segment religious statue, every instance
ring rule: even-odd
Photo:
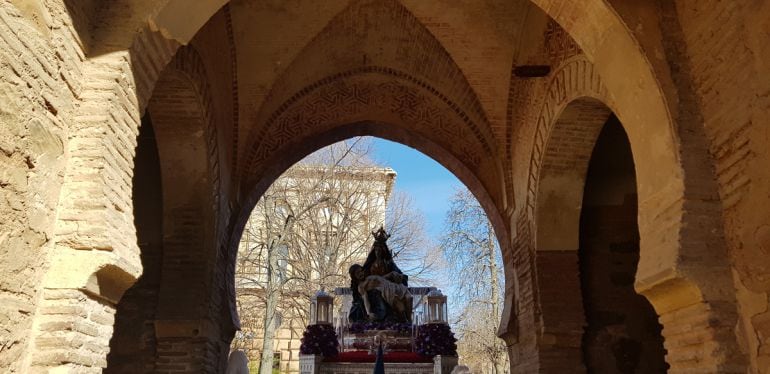
[[[375,290],[379,292],[383,300],[391,309],[394,319],[401,321],[409,321],[411,317],[412,296],[406,286],[401,283],[403,274],[392,272],[385,275],[386,276],[372,275],[366,276],[362,266],[356,264],[351,267],[351,273],[359,280],[358,289],[359,294],[364,294],[369,295],[369,291]],[[375,311],[368,297],[363,299],[364,306],[368,317],[373,320],[382,319]]]
[[[375,241],[369,254],[368,255],[363,267],[367,275],[379,275],[381,276],[393,272],[397,272],[403,276],[403,284],[407,286],[408,277],[398,268],[393,260],[392,254],[387,246],[386,242],[390,235],[389,236],[381,226],[378,231],[372,233],[375,239]]]
[[[349,316],[350,322],[376,321],[403,322],[411,322],[412,297],[407,287],[408,278],[395,264],[391,253],[387,246],[386,242],[389,236],[381,227],[377,232],[373,233],[375,242],[363,266],[356,264],[350,267],[349,272],[351,279],[351,289],[353,296],[353,301]]]

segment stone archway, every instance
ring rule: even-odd
[[[269,167],[275,164],[276,155],[282,157],[283,147],[296,144],[302,139],[317,136],[345,124],[361,122],[380,123],[391,123],[396,132],[408,133],[408,137],[428,139],[454,157],[453,163],[464,170],[484,177],[479,178],[492,199],[497,199],[499,192],[493,178],[497,173],[490,144],[479,136],[479,125],[469,120],[462,107],[425,82],[393,69],[378,67],[368,67],[360,70],[343,73],[322,80],[302,89],[299,95],[291,97],[261,130],[262,134],[250,142],[243,168],[242,183],[256,183],[256,179]]]
[[[730,276],[720,265],[727,262],[718,254],[722,252],[718,219],[698,219],[697,211],[719,212],[718,198],[707,193],[699,194],[698,183],[688,172],[704,157],[686,152],[688,144],[680,146],[680,129],[693,126],[676,126],[670,105],[657,80],[666,73],[653,68],[622,20],[606,1],[594,0],[582,2],[556,1],[533,1],[573,36],[604,81],[608,92],[606,101],[626,126],[636,155],[641,149],[647,163],[661,167],[640,169],[640,198],[644,209],[640,209],[643,247],[658,248],[665,255],[652,261],[644,256],[637,285],[656,301],[656,306],[669,313],[685,306],[672,295],[684,296],[685,303],[706,299],[706,303],[692,304],[691,314],[697,318],[712,317],[719,321],[721,329],[729,328],[734,320],[730,303]],[[125,179],[113,183],[98,176],[100,169],[116,175],[130,174],[131,150],[142,107],[148,98],[141,90],[151,90],[160,71],[177,46],[152,33],[142,33],[130,55],[101,55],[86,62],[83,81],[88,83],[83,100],[90,109],[80,109],[69,148],[72,159],[61,194],[69,197],[60,204],[55,242],[59,252],[50,256],[53,269],[83,262],[88,265],[89,273],[117,264],[116,282],[127,288],[140,273],[138,250],[132,243],[131,200]],[[152,15],[153,26],[170,36],[187,43],[198,28],[195,22],[186,37],[171,31],[171,23],[183,25],[190,15],[183,12],[167,12],[168,8],[160,11],[171,19],[164,20]],[[527,227],[534,216],[523,210],[518,222],[510,222],[520,236],[517,241],[528,247]],[[79,290],[87,281],[51,278],[44,287],[73,290]],[[105,158],[94,161],[89,159],[90,144],[100,142],[121,154],[105,152]],[[192,8],[195,21],[205,22],[223,2],[212,2],[210,9]],[[702,269],[714,264],[695,261],[683,265],[678,259],[699,257],[712,259],[718,270],[716,278]],[[733,337],[717,338],[706,336],[705,341],[724,340],[727,352],[734,350]],[[687,231],[701,222],[716,230],[702,233]],[[707,243],[716,243],[712,247],[693,239],[705,233]],[[499,189],[500,180],[486,185],[491,190]],[[481,173],[492,175],[501,168],[495,166]],[[91,232],[76,229],[79,225],[97,228]],[[78,194],[81,187],[93,191],[93,195]],[[531,262],[522,269],[530,273],[535,267]],[[527,292],[537,293],[536,281]],[[88,143],[94,133],[99,134],[96,142]],[[82,292],[73,291],[72,303]],[[616,61],[624,61],[623,70],[617,67]],[[637,80],[627,80],[628,70]],[[546,118],[555,118],[550,107]],[[98,177],[83,181],[83,175]],[[512,200],[505,209],[514,209]],[[93,105],[105,107],[94,111]],[[90,249],[86,255],[80,248]],[[702,284],[716,284],[704,288]],[[705,177],[704,184],[712,183]]]
[[[264,192],[284,171],[307,155],[323,147],[354,136],[372,136],[396,142],[413,148],[432,158],[449,170],[463,182],[479,201],[487,214],[495,229],[501,245],[507,245],[505,238],[505,228],[502,214],[484,185],[479,175],[469,168],[452,153],[431,139],[407,129],[386,122],[369,120],[355,122],[336,125],[324,131],[305,134],[282,146],[278,152],[279,156],[269,159],[262,168],[258,178],[252,180],[245,189],[249,192],[238,216],[236,230],[232,236],[237,240],[233,243],[237,246],[237,241],[250,211]]]
[[[610,115],[609,109],[597,100],[589,98],[579,98],[566,107],[555,124],[544,151],[536,204],[534,208],[538,291],[543,326],[540,350],[548,359],[541,359],[540,367],[547,372],[584,368],[581,344],[585,322],[578,256],[579,246],[579,232],[585,180],[591,154],[600,131]]]
[[[467,97],[469,90],[455,87],[453,92],[463,93],[458,98],[437,88],[430,82],[393,68],[378,66],[365,66],[360,68],[331,75],[298,89],[295,94],[285,94],[286,102],[272,104],[276,109],[246,144],[245,157],[240,167],[240,190],[249,194],[244,197],[242,212],[235,233],[239,233],[247,215],[262,193],[280,173],[303,156],[324,145],[331,144],[330,139],[340,140],[355,135],[371,135],[393,140],[413,147],[432,157],[451,171],[472,191],[485,209],[495,228],[501,248],[509,248],[507,220],[503,218],[504,202],[502,180],[495,144],[490,142],[485,118],[477,113],[476,101]],[[239,235],[231,236],[231,247],[236,246]]]
[[[634,291],[634,284],[640,253],[637,219],[637,202],[635,169],[629,143],[621,124],[615,116],[610,116],[606,123],[600,125],[600,132],[596,138],[585,177],[579,225],[579,272],[582,303],[586,323],[581,341],[583,362],[588,372],[596,373],[609,372],[634,372],[657,373],[666,372],[668,367],[664,359],[665,352],[658,316],[648,300]]]
[[[243,235],[244,229],[255,205],[262,195],[270,186],[286,169],[310,154],[326,146],[352,137],[363,136],[370,136],[388,140],[413,148],[436,161],[456,175],[472,193],[481,204],[487,217],[494,223],[502,223],[504,219],[497,206],[496,207],[478,177],[451,153],[429,139],[393,124],[376,121],[365,120],[358,122],[335,126],[327,131],[301,136],[294,141],[279,148],[275,153],[282,155],[271,158],[266,164],[271,165],[259,174],[260,178],[253,186],[236,219],[237,224],[232,235],[234,246],[238,246],[238,239]],[[498,238],[507,238],[508,234],[505,227],[495,226],[495,233]]]
[[[112,337],[106,372],[129,373],[160,370],[163,364],[156,357],[181,354],[187,369],[197,371],[209,366],[218,367],[221,353],[228,350],[209,343],[221,341],[217,304],[210,302],[214,280],[213,267],[220,246],[217,227],[221,224],[216,217],[219,206],[220,191],[216,125],[211,113],[210,91],[204,66],[193,48],[184,46],[161,73],[150,100],[140,130],[136,177],[134,183],[157,184],[157,192],[143,190],[146,186],[134,186],[134,193],[160,194],[154,202],[141,200],[143,196],[134,196],[136,217],[137,237],[146,239],[139,242],[143,274],[116,306],[115,331]],[[159,217],[141,212],[151,210]]]
[[[549,372],[575,371],[606,372],[617,370],[641,370],[645,372],[659,372],[663,363],[662,337],[655,330],[658,318],[647,300],[635,293],[633,287],[639,256],[635,176],[631,151],[621,125],[602,101],[582,96],[572,101],[564,108],[549,134],[541,165],[535,210],[536,256],[542,327],[539,350],[541,354],[540,369]]]
[[[577,292],[580,285],[576,277],[562,277],[548,273],[555,272],[577,274],[578,233],[576,224],[580,218],[585,174],[593,145],[603,124],[619,105],[592,64],[583,57],[578,56],[565,61],[551,77],[547,94],[538,118],[529,170],[530,176],[525,215],[533,233],[530,240],[535,254],[538,287],[536,291],[542,327],[539,346],[541,350],[540,368],[546,370],[553,365],[575,364],[579,359],[579,343],[576,339],[582,332],[583,317],[578,306],[583,302],[578,298],[567,298],[574,312],[568,316],[556,316],[553,303],[565,286]],[[715,356],[705,349],[697,361],[705,370],[718,371],[721,366],[736,359],[736,340],[715,337],[721,329],[736,324],[735,306],[730,310],[722,309],[725,303],[734,305],[734,298],[714,291],[730,285],[729,271],[724,249],[712,252],[699,264],[691,264],[690,272],[666,261],[676,260],[688,250],[687,241],[700,242],[700,236],[681,236],[682,222],[666,220],[661,208],[668,214],[685,214],[683,210],[674,210],[661,201],[683,199],[684,191],[671,187],[672,179],[659,179],[665,168],[677,173],[679,160],[660,160],[658,146],[645,145],[654,135],[637,133],[618,115],[628,135],[634,159],[639,200],[638,214],[641,255],[636,276],[636,289],[650,300],[660,317],[668,351],[667,360],[673,371],[692,364],[690,351],[678,351],[683,348],[678,339],[690,339],[682,333],[681,327],[708,314],[713,322],[712,331],[704,334],[697,343],[724,354]],[[715,276],[709,279],[700,277],[706,268]],[[673,229],[681,241],[672,241],[668,233]],[[559,325],[550,325],[549,319],[564,322]],[[707,207],[711,201],[697,202]],[[720,243],[718,234],[714,239],[716,244]],[[678,154],[673,150],[667,157]],[[675,305],[667,298],[675,298]],[[568,359],[563,363],[558,356]],[[555,357],[549,351],[559,352]]]
[[[495,229],[501,248],[509,248],[509,235],[500,201],[499,177],[496,158],[488,152],[491,147],[481,136],[476,124],[464,112],[464,108],[426,82],[397,70],[375,66],[338,74],[321,80],[299,90],[271,116],[260,137],[252,139],[247,149],[250,157],[242,163],[241,191],[248,193],[243,201],[230,242],[233,257],[242,230],[250,211],[261,195],[284,170],[307,154],[326,145],[352,136],[369,135],[391,140],[413,147],[433,158],[452,172],[472,191],[484,208]]]

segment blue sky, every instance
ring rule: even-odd
[[[438,239],[441,232],[446,212],[449,205],[449,200],[456,188],[461,187],[462,183],[450,172],[434,160],[414,149],[401,144],[378,138],[373,138],[375,161],[384,166],[390,167],[397,172],[395,187],[396,190],[404,191],[412,197],[415,207],[423,213],[426,219],[427,229],[429,236],[434,239]]]

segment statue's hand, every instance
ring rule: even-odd
[[[370,320],[374,320],[376,319],[376,315],[373,313],[368,313],[368,317]]]

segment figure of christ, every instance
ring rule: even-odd
[[[412,309],[412,296],[407,287],[403,284],[405,276],[398,272],[394,271],[384,275],[385,276],[373,275],[367,276],[363,268],[359,265],[353,265],[350,272],[358,279],[358,292],[362,295],[369,295],[371,290],[375,290],[379,292],[383,300],[388,304],[398,320],[403,321],[410,321]],[[377,318],[377,314],[373,311],[369,297],[363,297],[364,306],[368,317],[373,320]]]

